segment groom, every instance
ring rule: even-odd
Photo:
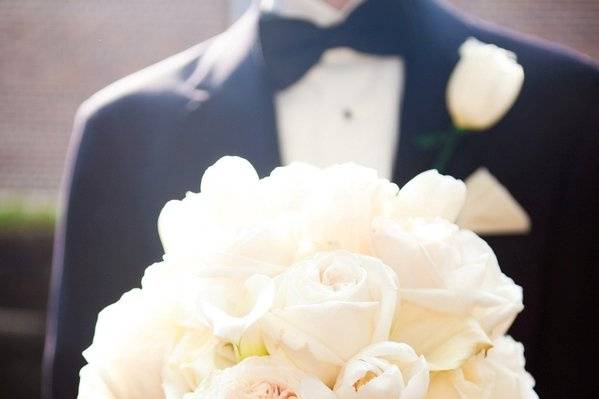
[[[511,332],[526,345],[527,367],[537,380],[537,392],[544,398],[587,397],[597,393],[591,351],[598,344],[592,327],[597,310],[597,238],[599,234],[599,211],[595,187],[599,179],[599,72],[593,64],[573,52],[472,20],[433,0],[275,0],[252,7],[240,21],[221,35],[118,82],[84,102],[77,115],[67,169],[63,215],[57,234],[45,360],[45,399],[75,398],[83,350],[91,343],[97,312],[139,283],[144,267],[161,259],[162,250],[156,231],[157,214],[168,199],[181,198],[187,190],[198,191],[201,173],[222,155],[240,155],[251,161],[262,176],[281,163],[302,160],[321,165],[351,160],[370,166],[400,185],[416,174],[431,167],[437,153],[415,145],[417,135],[450,127],[444,93],[449,76],[458,59],[458,47],[470,36],[515,52],[526,76],[521,95],[505,118],[488,131],[468,136],[457,149],[445,172],[462,179],[484,165],[503,183],[529,214],[533,225],[530,234],[485,237],[497,253],[502,269],[524,288],[526,308]]]

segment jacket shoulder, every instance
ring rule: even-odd
[[[130,150],[140,151],[141,146],[159,142],[165,133],[172,132],[179,116],[190,101],[187,83],[193,75],[213,39],[204,42],[119,80],[99,91],[81,104],[76,113],[72,132],[67,153],[67,171],[74,168],[94,170],[100,164],[111,162],[116,164],[133,156]]]
[[[523,96],[529,100],[529,104],[536,103],[536,113],[530,113],[531,117],[539,115],[546,119],[548,114],[556,118],[568,119],[573,123],[595,123],[588,121],[599,98],[599,65],[588,56],[565,46],[532,36],[513,31],[482,20],[466,18],[466,23],[469,27],[468,31],[474,36],[485,42],[492,43],[515,53],[518,61],[524,69],[525,77],[523,92]]]
[[[100,90],[81,104],[77,111],[75,120],[77,125],[99,122],[107,118],[111,119],[131,113],[148,112],[175,107],[183,105],[188,98],[183,89],[187,81],[193,74],[207,49],[214,39],[199,44],[123,78]]]

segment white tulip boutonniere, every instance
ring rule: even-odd
[[[440,171],[444,171],[461,138],[467,133],[487,130],[497,123],[508,111],[512,106],[519,94],[524,80],[524,72],[522,66],[518,64],[514,53],[492,44],[483,43],[471,36],[459,48],[460,58],[449,79],[446,92],[447,107],[452,119],[453,127],[448,131],[421,135],[417,143],[424,148],[440,148],[434,167]]]

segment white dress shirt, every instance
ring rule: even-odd
[[[377,56],[361,53],[348,48],[334,48],[326,51],[318,64],[314,66],[297,82],[275,95],[275,103],[279,139],[283,163],[287,164],[296,161],[302,161],[321,166],[352,161],[376,169],[382,177],[391,178],[398,136],[401,102],[403,94],[404,68],[402,58],[393,56]],[[287,17],[306,19],[320,26],[328,26],[341,22],[362,0],[350,0],[343,10],[336,9],[321,0],[270,0],[261,2],[261,7]]]

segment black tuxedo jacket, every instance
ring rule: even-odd
[[[505,185],[531,216],[532,230],[529,235],[485,237],[497,253],[502,269],[524,288],[526,306],[510,332],[526,345],[527,367],[537,380],[537,390],[542,398],[588,397],[599,392],[595,371],[597,339],[593,325],[597,315],[599,215],[596,186],[599,181],[599,74],[597,68],[580,56],[551,44],[527,38],[465,17],[431,0],[397,0],[410,30],[410,50],[405,54],[406,76],[400,138],[396,154],[394,181],[401,185],[416,174],[431,167],[436,152],[423,150],[413,143],[417,134],[449,128],[450,122],[445,103],[445,86],[458,57],[458,47],[469,35],[515,52],[526,74],[521,94],[507,116],[489,131],[468,135],[458,149],[446,173],[463,179],[480,166],[485,166]],[[251,9],[238,23],[221,35],[109,86],[84,103],[77,114],[65,181],[63,217],[57,233],[45,361],[45,398],[64,399],[76,397],[79,370],[83,363],[81,353],[91,342],[98,311],[118,299],[123,292],[139,285],[144,268],[162,257],[156,226],[157,214],[168,199],[181,198],[187,190],[198,191],[202,172],[224,154],[239,155],[250,160],[262,176],[280,164],[273,94],[262,57],[257,31],[258,10]]]

